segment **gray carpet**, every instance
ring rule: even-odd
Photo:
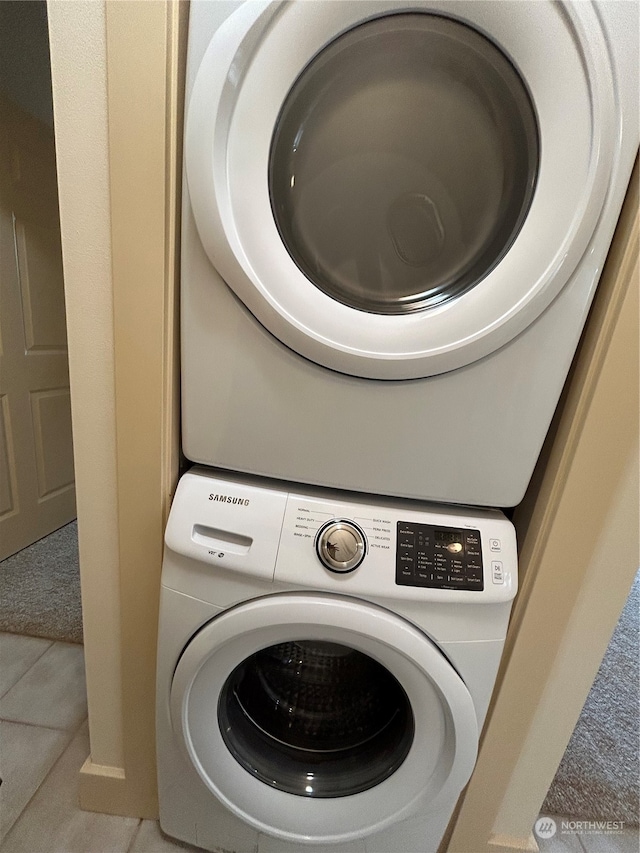
[[[541,810],[543,814],[556,814],[579,819],[624,821],[625,826],[639,826],[640,766],[639,758],[640,664],[639,620],[640,606],[640,577],[639,573],[615,631],[555,778]]]
[[[74,521],[10,557],[0,563],[0,630],[14,633],[70,642],[81,643],[83,639],[77,533],[77,522]]]

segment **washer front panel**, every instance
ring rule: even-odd
[[[439,12],[486,33],[512,62],[529,88],[540,128],[541,157],[535,196],[519,235],[501,262],[478,286],[439,306],[401,316],[380,316],[342,304],[313,286],[293,261],[281,241],[272,215],[267,176],[273,130],[290,88],[308,61],[336,36],[363,21],[398,9],[394,3],[338,3],[244,4],[217,31],[201,64],[189,103],[186,134],[186,163],[191,201],[200,237],[212,263],[255,316],[286,345],[320,364],[355,376],[394,379],[432,375],[467,364],[497,349],[529,325],[563,287],[585,251],[600,214],[615,153],[615,96],[606,43],[591,4],[521,3],[486,4],[454,2],[410,5],[410,9]]]
[[[204,784],[236,815],[259,830],[293,842],[335,843],[362,837],[398,822],[415,812],[433,810],[459,792],[468,779],[476,758],[478,731],[472,699],[460,677],[442,653],[422,632],[383,608],[354,599],[332,595],[291,593],[259,598],[232,608],[205,625],[189,642],[176,667],[171,689],[171,718],[175,734]],[[408,696],[416,730],[407,756],[389,778],[361,793],[322,799],[294,795],[267,785],[244,768],[227,749],[216,720],[219,697],[229,676],[241,662],[268,646],[302,639],[343,645],[368,656],[389,671]]]
[[[517,592],[517,552],[514,526],[499,512],[422,505],[407,501],[370,503],[353,495],[336,497],[320,490],[299,494],[236,478],[189,473],[181,477],[164,538],[171,550],[217,568],[265,580],[293,584],[300,588],[323,589],[347,595],[411,601],[432,601],[462,604],[510,602]],[[317,552],[317,537],[334,521],[352,525],[364,540],[363,559],[349,571],[337,572],[326,566]],[[458,541],[460,550],[451,550]]]

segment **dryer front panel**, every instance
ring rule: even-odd
[[[284,593],[255,599],[224,612],[199,630],[186,646],[174,673],[171,689],[171,723],[186,755],[206,787],[231,811],[256,829],[291,842],[337,843],[369,835],[418,812],[425,814],[451,803],[471,775],[477,749],[477,720],[471,696],[452,664],[427,636],[400,617],[376,605],[346,597],[320,593]]]
[[[317,364],[361,378],[412,379],[450,371],[495,351],[532,323],[566,284],[586,250],[600,215],[616,155],[616,95],[605,38],[592,4],[443,2],[363,2],[244,3],[220,23],[202,56],[188,100],[185,151],[189,195],[198,233],[210,262],[254,316],[284,344]]]

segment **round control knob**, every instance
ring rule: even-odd
[[[353,521],[342,519],[333,519],[322,527],[317,534],[316,543],[316,550],[321,561],[329,570],[340,573],[345,573],[354,570],[363,561],[366,551],[366,541],[365,534]]]

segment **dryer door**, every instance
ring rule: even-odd
[[[606,41],[592,4],[531,3],[411,2],[398,15],[396,2],[242,3],[217,31],[201,62],[188,103],[185,150],[189,194],[200,238],[211,262],[256,318],[286,345],[323,366],[357,376],[386,379],[415,378],[448,371],[480,358],[506,343],[530,324],[564,286],[587,248],[602,208],[616,151],[615,95]]]
[[[332,843],[358,838],[403,819],[419,809],[423,813],[442,807],[450,807],[472,772],[477,750],[477,722],[471,695],[449,661],[424,634],[399,617],[375,605],[334,595],[293,593],[262,597],[228,610],[203,627],[188,643],[176,667],[171,690],[171,723],[187,757],[208,789],[238,817],[261,831],[294,842]]]

